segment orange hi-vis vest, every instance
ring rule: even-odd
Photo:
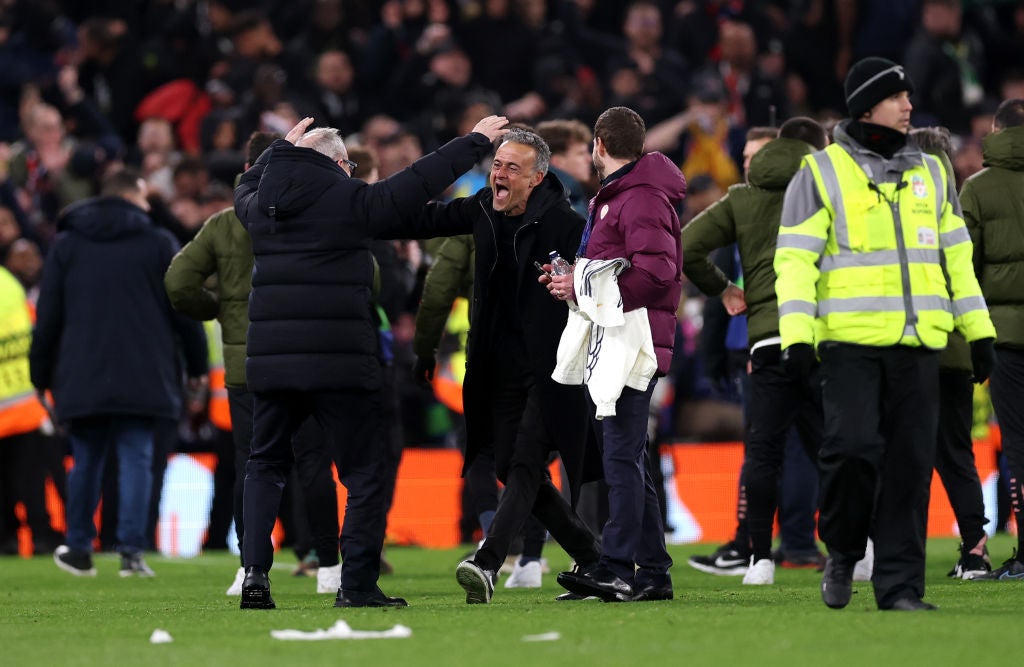
[[[209,421],[217,428],[224,431],[230,431],[232,427],[226,386],[222,336],[220,324],[215,320],[204,321],[204,327],[208,344],[209,374],[208,372],[210,394],[208,406]]]
[[[28,355],[32,337],[32,318],[24,289],[16,278],[6,269],[0,268],[0,439],[37,430],[47,419],[46,411],[37,398],[30,379]]]

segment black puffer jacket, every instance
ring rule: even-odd
[[[445,234],[417,226],[416,219],[426,203],[477,162],[492,148],[485,135],[473,133],[452,141],[390,178],[371,185],[348,177],[334,161],[311,149],[298,147],[278,139],[242,177],[235,191],[235,211],[252,238],[255,260],[249,306],[250,323],[247,344],[247,381],[250,391],[294,390],[299,391],[376,390],[381,384],[377,329],[371,316],[372,259],[368,245],[375,238],[417,238]]]

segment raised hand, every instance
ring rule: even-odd
[[[480,120],[474,127],[472,131],[484,134],[489,140],[493,141],[507,133],[509,129],[505,129],[508,123],[508,119],[504,116],[491,115]]]

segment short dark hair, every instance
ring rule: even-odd
[[[635,111],[627,107],[618,106],[607,109],[600,115],[595,123],[594,132],[595,138],[600,139],[611,158],[635,160],[642,156],[646,135],[646,129],[642,117]]]
[[[948,128],[941,126],[933,126],[913,129],[908,135],[914,139],[918,146],[923,152],[931,154],[937,154],[942,151],[948,155],[952,153],[952,142],[950,132]]]
[[[828,144],[828,136],[824,127],[812,118],[801,116],[797,116],[786,121],[779,129],[779,138],[797,139],[811,145],[818,150],[824,149]]]
[[[135,194],[141,191],[140,183],[141,175],[137,169],[130,167],[126,167],[110,173],[103,178],[100,192],[101,196],[116,196],[120,197]]]
[[[356,162],[358,166],[352,170],[352,177],[364,180],[368,177],[374,168],[379,168],[379,160],[375,152],[372,148],[358,144],[347,145],[348,157],[351,161]]]
[[[547,143],[550,148],[552,154],[561,154],[566,152],[572,144],[577,143],[589,144],[592,139],[592,134],[589,128],[579,120],[561,119],[543,121],[537,126],[536,131]]]
[[[997,130],[1024,125],[1024,99],[1016,98],[1003,101],[996,110],[994,118],[994,125]]]
[[[779,137],[779,128],[766,126],[755,126],[748,129],[746,133],[745,140],[747,142],[765,139],[774,139]]]
[[[274,140],[282,138],[280,134],[255,131],[251,134],[247,143],[247,154],[246,161],[250,166],[254,164],[262,153],[269,147]]]

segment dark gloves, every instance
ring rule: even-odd
[[[418,384],[429,386],[433,379],[436,366],[436,358],[432,356],[428,357],[417,357],[413,369],[413,378]]]
[[[794,380],[805,381],[810,375],[816,360],[816,355],[814,349],[810,344],[802,343],[797,343],[790,346],[783,351],[781,360],[784,369]]]
[[[970,344],[971,350],[971,357],[973,369],[973,381],[976,383],[984,383],[989,377],[995,364],[994,338],[985,338],[974,341]]]

